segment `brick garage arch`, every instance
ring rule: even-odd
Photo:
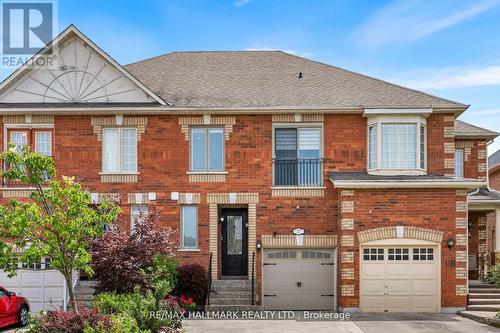
[[[442,241],[444,232],[438,230],[409,226],[391,226],[387,227],[382,227],[369,229],[361,231],[357,233],[359,242],[361,245],[367,242],[385,239],[391,239],[400,238],[424,240],[439,243]]]

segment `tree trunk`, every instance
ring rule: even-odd
[[[72,308],[77,314],[78,312],[78,310],[77,301],[75,297],[74,290],[72,282],[72,273],[66,274],[63,273],[64,276],[66,281],[67,287],[69,293],[70,301]]]

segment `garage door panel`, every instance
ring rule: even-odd
[[[414,279],[413,284],[413,294],[416,295],[435,295],[437,290],[436,285],[436,281],[434,280],[419,280],[415,281]]]
[[[364,267],[366,268],[363,271],[363,278],[366,279],[384,279],[385,277],[385,266],[374,263],[366,263]]]
[[[437,310],[437,304],[435,295],[430,295],[428,296],[413,296],[412,300],[413,310],[415,312],[436,312]]]
[[[388,294],[389,295],[395,295],[408,296],[411,294],[410,287],[410,280],[388,280],[387,288]]]
[[[301,304],[302,310],[328,310],[334,308],[334,296],[328,296],[320,294],[309,294],[311,295],[306,295],[302,297]]]
[[[366,295],[363,297],[363,301],[361,311],[366,312],[384,312],[385,306],[384,302],[378,295],[376,296]],[[384,293],[380,294],[384,296]]]
[[[394,296],[388,295],[387,298],[387,308],[388,312],[411,312],[411,302],[409,302],[409,300],[408,296]]]
[[[385,294],[385,280],[363,280],[362,283],[363,294],[368,296],[383,295]]]
[[[413,266],[413,275],[414,279],[433,279],[435,278],[436,270],[436,265],[433,261],[429,263],[414,263]]]
[[[409,279],[410,275],[410,265],[405,261],[406,262],[397,263],[393,263],[389,262],[387,265],[387,278],[390,279]]]

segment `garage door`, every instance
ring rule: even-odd
[[[263,296],[264,308],[270,310],[334,310],[334,250],[312,249],[280,249],[278,250],[265,250],[264,255],[263,282]]]
[[[361,311],[366,312],[438,312],[438,281],[437,248],[428,246],[423,247],[386,246],[388,247],[363,247],[361,259]]]

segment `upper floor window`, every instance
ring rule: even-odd
[[[460,178],[464,177],[464,150],[462,149],[455,149],[455,177],[460,177]]]
[[[115,172],[120,173],[133,172],[137,172],[137,128],[105,128],[103,131],[103,137],[102,141],[103,145],[103,172]]]
[[[190,150],[190,171],[207,172],[215,172],[224,170],[224,132],[223,128],[191,128],[190,141],[191,145]]]
[[[322,186],[322,171],[321,128],[313,127],[281,127],[274,130],[274,157],[273,161],[274,181],[275,186]]]
[[[368,169],[372,171],[379,170],[420,170],[424,171],[426,168],[426,130],[425,123],[421,121],[413,122],[394,122],[379,120],[369,122],[368,133]]]
[[[21,152],[22,147],[26,145],[30,146],[33,151],[48,156],[52,156],[52,130],[36,129],[13,129],[9,131],[10,133],[9,142],[14,144],[18,152]]]

